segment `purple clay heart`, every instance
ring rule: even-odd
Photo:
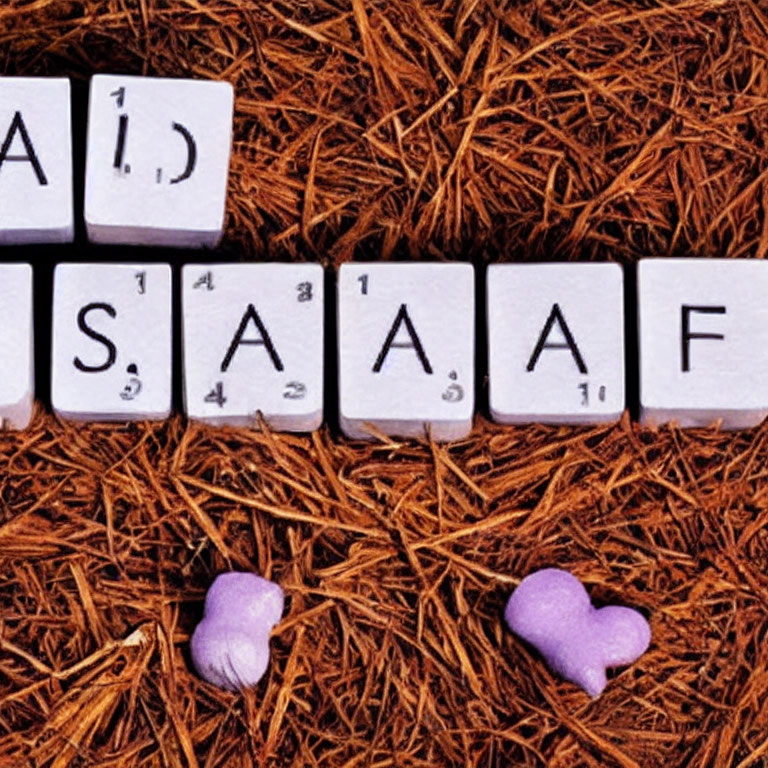
[[[210,587],[206,596],[203,618],[194,631],[190,641],[191,654],[195,668],[203,679],[224,689],[235,690],[256,685],[266,670],[269,659],[269,637],[271,629],[280,621],[284,606],[284,591],[275,583],[250,573],[233,573],[220,574]]]
[[[650,626],[644,617],[634,609],[617,606],[594,609],[585,589],[578,579],[566,571],[552,568],[538,571],[524,578],[509,599],[505,611],[505,619],[511,630],[536,648],[544,657],[551,668],[581,687],[592,697],[597,697],[607,685],[606,668],[631,664],[647,650],[651,637]]]

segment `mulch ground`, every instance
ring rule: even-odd
[[[498,427],[479,415],[470,438],[444,447],[425,441],[352,443],[328,426],[310,436],[199,427],[177,416],[162,424],[88,425],[60,424],[41,403],[28,431],[0,434],[0,765],[18,766],[440,766],[604,766],[745,768],[768,763],[768,427],[745,432],[643,430],[629,420],[602,428]],[[768,5],[754,0],[651,0],[579,2],[480,0],[124,1],[10,0],[0,8],[0,61],[6,74],[69,75],[74,78],[76,157],[82,157],[86,79],[96,71],[229,79],[238,94],[226,234],[218,258],[311,259],[332,267],[350,259],[538,260],[609,259],[631,264],[642,256],[765,257],[768,247]],[[654,630],[651,648],[635,665],[616,672],[597,701],[550,673],[536,652],[507,632],[501,616],[509,592],[529,571],[554,564],[583,579],[597,604],[620,602],[642,609]],[[274,631],[269,674],[245,694],[224,693],[200,681],[192,670],[187,643],[213,576],[230,569],[255,571],[279,582],[288,596],[284,619]],[[100,257],[79,240],[52,258]]]

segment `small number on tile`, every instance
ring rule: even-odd
[[[298,293],[297,300],[301,302],[311,301],[313,297],[313,284],[310,282],[302,282],[297,285],[297,289]]]
[[[138,375],[138,366],[134,363],[127,365],[126,372],[129,376],[129,377],[121,392],[119,393],[121,398],[127,401],[134,400],[141,393],[143,385],[141,380]]]
[[[223,383],[219,380],[204,398],[204,401],[210,403],[215,403],[222,408],[227,399],[223,393]]]
[[[211,271],[205,271],[193,284],[193,289],[197,289],[204,288],[209,291],[214,289],[213,276]]]
[[[295,381],[287,382],[283,397],[292,400],[304,399],[306,395],[306,385],[301,382]]]
[[[116,90],[110,93],[110,97],[111,96],[116,98],[116,103],[117,107],[121,108],[124,104],[125,92],[125,87],[121,87]]]

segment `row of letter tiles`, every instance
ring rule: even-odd
[[[338,283],[339,393],[341,427],[349,437],[370,438],[372,428],[397,437],[423,435],[427,426],[436,440],[460,439],[471,430],[474,402],[474,268],[466,264],[352,264],[341,266]],[[188,417],[215,424],[256,425],[260,415],[273,429],[309,432],[323,422],[324,332],[324,274],[318,264],[261,264],[187,265],[182,268],[183,403]],[[64,418],[79,420],[166,419],[171,409],[171,268],[164,264],[59,264],[54,277],[51,398],[54,411]]]
[[[88,116],[84,215],[89,239],[97,243],[190,247],[214,246],[220,238],[223,224],[231,143],[234,96],[231,85],[224,82],[98,74],[91,79]],[[0,78],[0,244],[71,242],[74,235],[72,145],[69,80],[64,78]]]
[[[475,283],[473,266],[464,264],[349,263],[339,269],[337,287],[339,423],[348,437],[367,438],[376,430],[395,437],[422,436],[427,428],[436,440],[460,439],[470,431],[474,409]],[[216,424],[257,425],[260,417],[277,430],[310,431],[323,421],[324,339],[324,275],[319,264],[185,265],[182,270],[183,403],[188,417]],[[624,334],[622,270],[615,264],[494,264],[486,273],[490,410],[495,420],[511,423],[603,423],[618,419],[624,408]],[[652,425],[673,421],[682,426],[707,426],[718,420],[727,430],[755,426],[768,414],[768,263],[756,260],[649,259],[639,262],[637,275],[641,422]],[[172,369],[172,284],[169,264],[59,264],[54,273],[51,390],[52,407],[62,417],[80,420],[164,419],[170,414]],[[24,428],[31,417],[34,388],[33,370],[32,271],[28,264],[0,264],[0,317],[4,330],[0,361],[7,374],[0,382],[0,418],[5,426]]]

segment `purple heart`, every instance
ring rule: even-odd
[[[588,593],[578,579],[566,571],[552,568],[538,571],[524,578],[509,599],[505,611],[505,619],[511,630],[535,647],[544,657],[551,668],[581,687],[592,697],[598,696],[606,686],[606,668],[632,663],[647,650],[651,637],[650,625],[638,611],[627,607],[613,606],[597,609],[592,606]]]
[[[250,573],[224,573],[215,579],[206,596],[203,620],[196,627],[190,641],[190,647],[193,663],[201,677],[217,686],[231,690],[255,685],[266,671],[269,658],[269,635],[272,628],[282,617],[285,597],[279,585]]]

